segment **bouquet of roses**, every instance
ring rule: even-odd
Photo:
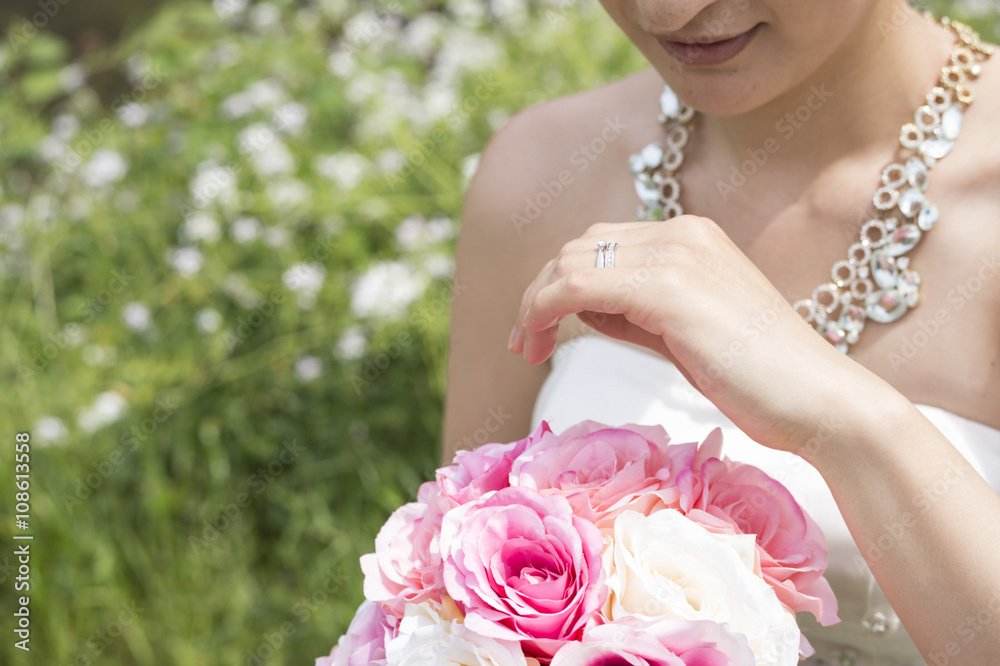
[[[822,532],[783,486],[757,468],[721,457],[722,431],[714,430],[703,443],[670,444],[664,428],[632,425],[614,428],[587,420],[556,436],[544,421],[527,439],[462,451],[419,490],[418,499],[394,512],[376,537],[375,552],[361,557],[365,598],[348,630],[328,657],[318,658],[317,666],[444,664],[511,666],[621,664],[667,666],[787,666],[811,651],[796,623],[795,612],[811,611],[823,625],[837,622],[835,598],[825,578],[826,548]]]

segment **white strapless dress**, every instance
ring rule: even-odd
[[[663,426],[674,442],[701,441],[715,426],[723,430],[723,451],[729,458],[757,465],[783,483],[823,529],[830,553],[827,577],[838,599],[841,624],[823,628],[805,614],[798,616],[816,654],[804,663],[814,666],[918,666],[925,663],[880,590],[852,538],[824,480],[814,468],[796,455],[766,448],[752,441],[686,380],[673,364],[650,352],[600,335],[585,335],[558,346],[552,358],[552,369],[537,398],[532,417],[532,430],[544,419],[556,433],[586,418],[611,425],[638,424]],[[994,488],[1000,493],[1000,431],[936,407],[916,405],[956,447]]]

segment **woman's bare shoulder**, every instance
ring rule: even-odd
[[[514,114],[493,136],[484,148],[476,174],[469,188],[468,198],[486,201],[493,210],[505,212],[502,222],[514,226],[518,216],[528,218],[536,211],[530,205],[540,192],[546,193],[534,204],[539,208],[560,208],[568,202],[560,200],[570,181],[581,181],[580,174],[599,157],[593,148],[620,157],[628,154],[636,142],[630,131],[640,124],[650,125],[651,111],[659,93],[658,74],[649,68],[598,87],[536,103]]]

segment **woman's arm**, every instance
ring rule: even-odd
[[[510,442],[528,436],[533,403],[548,372],[548,365],[529,365],[507,351],[513,319],[524,291],[541,266],[558,249],[560,242],[552,233],[550,221],[559,215],[559,200],[529,225],[516,225],[511,216],[523,212],[525,197],[533,197],[547,176],[543,161],[546,156],[546,126],[552,123],[551,103],[531,107],[513,116],[488,143],[467,192],[456,251],[455,298],[452,307],[442,449],[442,462],[450,462],[456,450],[469,449],[487,442]]]
[[[589,322],[607,335],[644,345],[668,357],[717,407],[754,440],[773,448],[794,452],[811,462],[826,479],[855,540],[894,609],[929,664],[967,666],[997,663],[1000,652],[1000,498],[950,443],[897,389],[828,344],[784,301],[780,294],[711,220],[682,215],[667,222],[594,225],[579,239],[567,244],[543,269],[522,301],[513,350],[534,364],[546,360],[554,348],[554,328],[563,317],[582,311],[606,314]],[[619,242],[614,269],[594,268],[597,239]]]
[[[957,666],[997,663],[1000,653],[1000,498],[954,447],[907,399],[885,384],[868,396],[846,396],[842,413],[851,415],[808,441],[801,454],[818,469],[829,485],[854,539],[899,618],[929,664]]]

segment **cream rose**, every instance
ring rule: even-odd
[[[613,527],[605,532],[606,545],[603,555],[603,564],[609,595],[603,611],[609,621],[631,616],[649,619],[665,616],[675,616],[692,620],[711,620],[728,624],[730,628],[745,635],[754,654],[757,666],[796,666],[801,636],[794,615],[783,607],[772,588],[760,576],[756,558],[755,536],[712,533],[674,509],[664,509],[648,516],[632,511],[625,511],[619,515]]]
[[[387,643],[386,658],[388,666],[407,666],[451,664],[465,666],[528,666],[519,643],[486,637],[472,631],[456,620],[450,621],[442,617],[430,603],[407,604],[399,628],[398,635]]]

